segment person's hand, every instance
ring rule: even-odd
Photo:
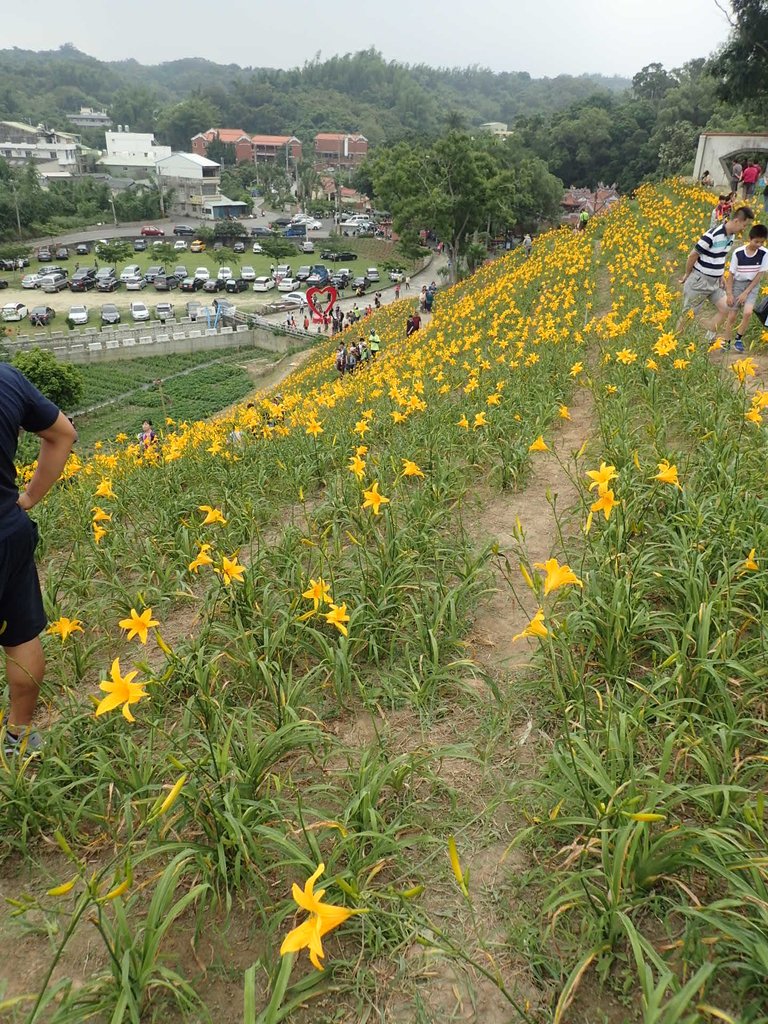
[[[26,491],[22,491],[19,495],[17,503],[23,510],[27,512],[30,511],[34,504],[29,496]]]
[[[732,295],[727,295],[726,298],[726,302],[729,307],[733,307],[734,305],[734,300]]]
[[[686,283],[687,279],[687,277],[683,276],[685,277],[680,278],[678,282],[680,285],[684,285]]]
[[[743,306],[747,297],[746,293],[742,293],[735,301],[735,305],[739,306]]]

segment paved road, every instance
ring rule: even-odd
[[[191,225],[209,228],[213,226],[213,221],[179,216],[172,219],[168,218],[151,221],[146,220],[124,224],[103,223],[62,234],[53,235],[31,240],[25,243],[34,248],[47,244],[73,245],[81,241],[91,242],[106,239],[139,237],[141,228],[144,224],[151,223],[163,229],[167,236],[173,237],[173,226],[178,223],[187,223]],[[255,226],[266,227],[275,217],[284,215],[271,209],[264,213],[259,210],[258,215],[238,221],[248,230]],[[323,220],[323,228],[310,232],[309,238],[326,238],[330,233],[333,223],[330,218]]]

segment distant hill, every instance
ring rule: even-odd
[[[187,58],[157,65],[142,65],[138,61],[102,62],[67,44],[54,51],[0,50],[0,118],[46,123],[66,128],[66,115],[84,106],[106,107],[116,123],[127,124],[134,130],[155,130],[160,140],[178,147],[188,145],[189,136],[214,124],[243,128],[250,132],[294,132],[305,139],[322,129],[360,130],[374,143],[440,132],[449,118],[470,126],[487,121],[513,122],[518,115],[549,114],[596,93],[617,94],[631,87],[628,79],[590,75],[536,79],[523,72],[496,73],[479,67],[443,68],[388,62],[374,49],[304,64],[301,68],[282,70],[217,64],[201,58]]]

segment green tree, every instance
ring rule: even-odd
[[[60,408],[74,410],[82,397],[83,389],[83,382],[81,373],[74,365],[58,362],[51,352],[37,348],[16,353],[13,363],[41,393]]]
[[[711,70],[718,83],[718,93],[721,99],[737,105],[748,105],[764,111],[765,101],[768,95],[768,0],[731,0],[732,16],[731,23],[732,31],[728,42],[713,62]]]
[[[236,148],[233,144],[223,142],[218,135],[207,145],[206,154],[208,158],[224,166],[232,167],[237,163]]]
[[[160,110],[156,120],[156,129],[159,136],[175,149],[185,151],[189,150],[192,137],[216,124],[220,123],[221,115],[217,107],[206,98],[198,95]]]
[[[127,242],[116,240],[104,243],[101,243],[98,248],[98,257],[105,263],[113,266],[117,269],[121,263],[125,263],[132,254],[132,246]]]

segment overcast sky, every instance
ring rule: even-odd
[[[133,59],[152,64],[193,55],[244,66],[296,67],[320,52],[322,58],[375,46],[387,59],[438,66],[482,65],[496,70],[527,71],[535,77],[596,72],[630,77],[643,66],[657,60],[669,68],[708,54],[725,40],[729,27],[715,0],[390,0],[324,4],[318,0],[293,0],[289,4],[267,0],[177,0],[37,0],[29,9],[15,0],[4,0],[10,9],[4,11],[1,46],[51,50],[66,42],[102,60]]]

